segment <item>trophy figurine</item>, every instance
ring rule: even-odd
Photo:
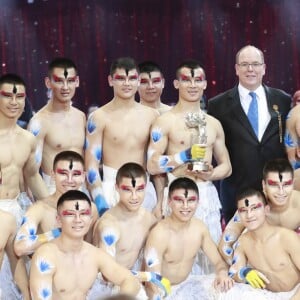
[[[192,161],[188,165],[188,169],[194,171],[206,171],[209,169],[209,165],[204,160],[207,144],[206,118],[205,113],[201,111],[196,113],[191,112],[186,115],[185,120],[187,127],[191,129],[191,147],[198,145],[195,147],[200,147],[203,151],[203,155],[200,157],[194,157],[193,150],[191,150],[192,154]]]

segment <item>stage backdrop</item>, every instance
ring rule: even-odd
[[[292,94],[300,85],[300,65],[299,60],[300,38],[300,0],[294,0],[168,0],[27,0],[1,0],[0,19],[0,60],[1,73],[16,72],[24,77],[28,85],[28,93],[33,106],[36,110],[45,104],[47,98],[44,83],[48,62],[57,56],[66,56],[71,58],[77,63],[80,76],[80,87],[76,94],[75,105],[84,110],[92,103],[103,105],[112,98],[112,92],[107,83],[107,77],[111,61],[121,56],[131,56],[139,62],[150,59],[162,65],[166,79],[166,86],[163,96],[166,102],[176,102],[177,94],[173,87],[173,82],[176,66],[183,60],[189,58],[198,59],[205,68],[208,80],[207,97],[211,97],[235,85],[234,61],[236,50],[247,44],[255,45],[264,51],[267,67],[265,82],[271,86],[281,88]]]

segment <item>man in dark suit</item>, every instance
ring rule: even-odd
[[[221,123],[224,129],[226,145],[229,152],[232,165],[232,175],[220,182],[220,199],[222,204],[223,214],[227,223],[234,214],[236,208],[235,199],[236,193],[240,190],[250,187],[261,190],[262,172],[263,167],[266,161],[276,158],[282,157],[286,157],[283,141],[283,136],[285,129],[285,120],[291,104],[291,97],[283,91],[268,87],[262,83],[266,68],[262,51],[253,46],[245,46],[237,53],[236,58],[235,70],[239,80],[239,84],[233,88],[213,98],[208,101],[208,113],[218,119]]]

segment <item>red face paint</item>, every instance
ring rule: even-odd
[[[3,91],[0,91],[0,95],[4,96],[5,97],[13,98],[14,94],[12,93],[7,92]],[[24,93],[17,93],[16,96],[16,98],[23,98],[27,95]]]
[[[72,210],[63,210],[61,213],[62,216],[71,216],[73,217],[77,215],[78,212],[80,216],[86,216],[91,215],[91,210],[89,209],[83,209],[85,210],[80,210],[79,212]]]
[[[123,191],[128,191],[132,192],[133,190],[132,186],[122,185],[121,184],[120,189]],[[143,191],[145,188],[145,184],[142,184],[140,185],[135,188],[137,192],[138,191]]]
[[[281,183],[283,187],[285,186],[289,186],[293,184],[293,179],[287,180],[289,181],[284,181],[280,183],[281,182],[270,180],[272,179],[268,179],[267,182],[268,185],[274,187],[279,187]]]
[[[249,208],[243,207],[238,208],[238,212],[241,213],[245,213],[249,211],[250,210],[252,212],[262,207],[264,207],[264,205],[261,201],[260,203],[258,203],[254,205],[250,205],[250,207]]]

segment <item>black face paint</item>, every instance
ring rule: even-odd
[[[133,187],[135,188],[136,184],[136,181],[134,177],[132,175],[131,182]]]
[[[79,208],[79,205],[78,200],[75,205],[75,208],[78,212]]]
[[[279,179],[281,183],[283,178],[283,177],[281,173],[279,171]]]
[[[149,76],[150,81],[151,79],[151,72],[149,72],[148,74]]]
[[[14,83],[13,90],[13,94],[16,94],[17,93],[17,89],[15,84]]]
[[[188,190],[186,188],[184,194],[185,198],[189,197],[188,196]]]
[[[194,69],[191,69],[191,73],[193,79],[194,77]]]
[[[248,207],[249,205],[249,200],[247,199],[245,199],[245,206]]]
[[[69,165],[69,170],[71,171],[73,168],[73,161],[71,158]]]
[[[0,166],[0,184],[2,184],[2,176],[1,163]]]
[[[68,73],[67,69],[65,67],[64,71],[64,75],[65,79],[67,79]]]
[[[130,70],[129,69],[125,69],[126,75],[127,77],[128,75]]]

